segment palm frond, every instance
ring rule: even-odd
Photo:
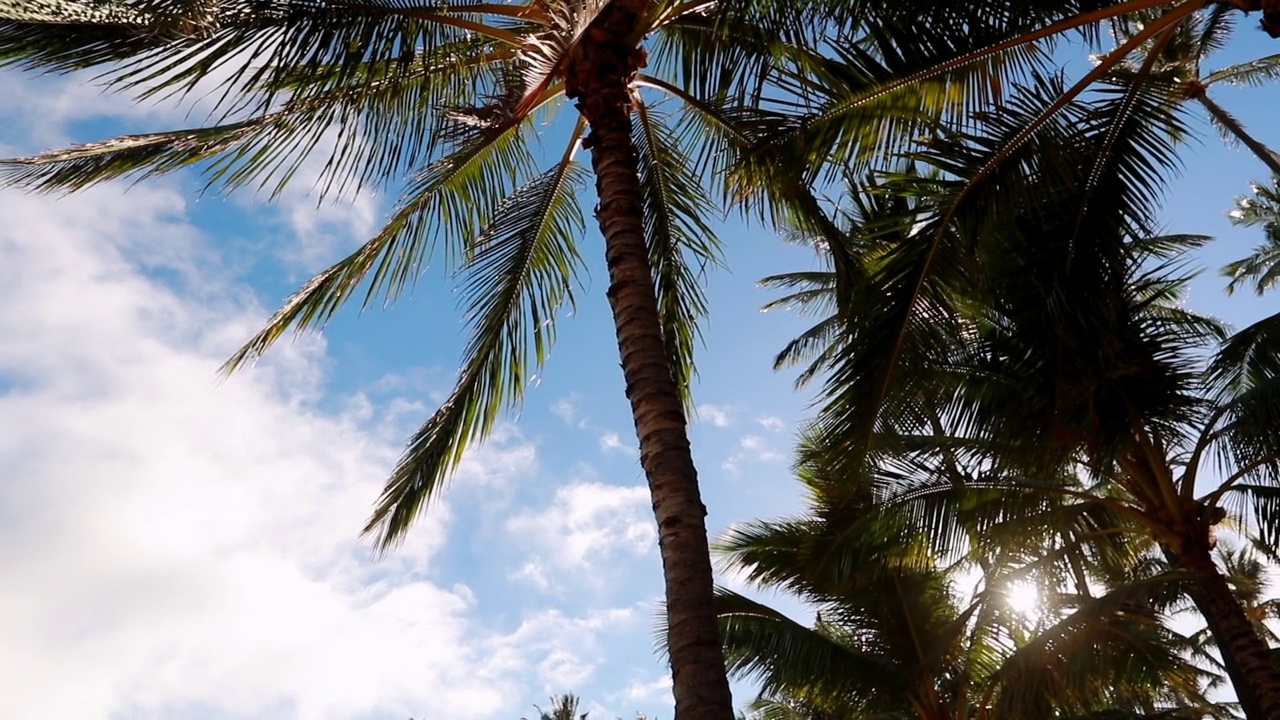
[[[1263,319],[1235,333],[1222,344],[1208,366],[1208,375],[1210,383],[1221,390],[1227,400],[1251,388],[1280,376],[1280,313]]]
[[[291,97],[276,109],[247,119],[206,128],[125,137],[0,163],[0,182],[42,191],[78,190],[89,185],[124,176],[144,177],[199,163],[210,185],[228,191],[253,183],[277,196],[305,161],[315,154],[324,157],[324,166],[316,180],[320,201],[332,191],[345,192],[351,184],[383,186],[399,177],[404,168],[422,163],[448,135],[447,125],[458,113],[443,117],[440,111],[492,85],[501,56],[491,54],[486,44],[470,41],[439,47],[434,55],[415,58],[419,72],[401,75],[396,62],[366,62],[347,83],[328,74],[331,68],[314,68],[303,77],[290,79]]]
[[[860,698],[859,706],[868,707],[901,705],[909,692],[909,668],[898,666],[891,657],[860,650],[857,646],[803,625],[768,607],[730,591],[720,589],[715,600],[730,671],[742,677],[756,679],[766,694],[785,695],[821,702],[824,698]]]
[[[351,299],[362,284],[369,282],[362,304],[367,306],[378,293],[391,302],[428,266],[436,240],[448,240],[445,257],[449,266],[467,254],[465,250],[480,233],[498,207],[517,186],[534,162],[524,133],[530,121],[509,120],[495,127],[475,129],[454,151],[425,168],[410,185],[394,213],[379,233],[355,252],[314,277],[285,302],[259,333],[227,361],[223,371],[230,372],[261,355],[291,328],[296,332],[325,325],[341,306]]]
[[[561,163],[528,182],[495,208],[490,222],[473,244],[462,270],[465,278],[460,292],[472,332],[465,351],[458,382],[447,400],[413,437],[391,477],[364,532],[376,535],[379,547],[386,549],[397,543],[457,465],[467,444],[486,438],[502,409],[519,403],[529,381],[545,359],[554,337],[554,321],[559,307],[570,297],[571,285],[582,265],[573,242],[586,227],[576,197],[585,187],[586,171],[567,156]]]
[[[1203,83],[1209,85],[1220,83],[1242,86],[1256,87],[1280,80],[1280,54],[1273,54],[1220,69],[1205,76]]]
[[[698,324],[708,311],[704,289],[707,270],[721,261],[720,243],[707,219],[713,212],[714,206],[699,179],[688,165],[674,134],[666,125],[667,118],[638,98],[634,104],[632,137],[637,151],[644,223],[666,353],[685,406],[691,405],[690,389],[694,376],[694,350],[699,338]]]
[[[1252,255],[1229,264],[1223,270],[1223,274],[1231,278],[1227,288],[1228,293],[1233,292],[1243,284],[1252,284],[1256,293],[1263,294],[1280,280],[1280,176],[1275,176],[1271,187],[1256,183],[1252,183],[1252,196],[1238,197],[1235,209],[1229,214],[1233,224],[1246,227],[1261,226],[1265,242],[1255,248]]]

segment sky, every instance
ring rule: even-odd
[[[180,174],[53,199],[0,190],[0,578],[0,718],[382,719],[457,720],[532,717],[551,693],[578,692],[596,720],[646,713],[670,720],[670,681],[652,648],[661,569],[604,296],[607,281],[594,228],[583,246],[591,267],[575,313],[559,325],[559,342],[520,412],[506,418],[487,444],[471,451],[448,489],[394,553],[378,559],[358,533],[407,435],[428,416],[450,387],[465,332],[448,279],[430,271],[396,306],[340,316],[324,333],[280,345],[254,367],[221,381],[216,370],[295,286],[366,239],[387,209],[388,198],[368,194],[319,208],[302,181],[272,205],[253,195],[201,196],[199,178]],[[706,278],[711,303],[691,434],[714,536],[734,522],[798,511],[802,500],[789,472],[790,447],[810,397],[791,389],[793,375],[771,371],[772,355],[804,326],[803,319],[758,310],[771,296],[755,285],[763,275],[810,267],[810,252],[782,243],[769,229],[721,222],[727,263]],[[111,135],[188,125],[199,113],[101,94],[82,77],[41,78],[0,70],[0,156],[14,156]],[[1188,304],[1242,325],[1274,307],[1274,298],[1224,297],[1216,269],[1260,241],[1257,232],[1230,227],[1225,214],[1264,168],[1205,129],[1168,195],[1167,229],[1214,236]],[[1215,97],[1267,141],[1280,147],[1274,89],[1222,92]],[[1224,55],[1224,62],[1280,50],[1251,28]],[[737,701],[750,700],[750,688],[737,685]]]

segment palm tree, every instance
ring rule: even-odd
[[[1258,635],[1263,638],[1273,650],[1273,656],[1280,654],[1280,637],[1268,622],[1280,619],[1280,598],[1269,597],[1270,581],[1268,564],[1275,561],[1274,552],[1256,542],[1251,545],[1232,546],[1224,543],[1217,548],[1215,555],[1234,594],[1252,623]],[[1198,635],[1207,645],[1211,640],[1207,628]]]
[[[316,188],[322,197],[363,188],[388,189],[403,183],[403,193],[383,228],[368,242],[306,283],[226,365],[228,372],[255,358],[288,332],[323,326],[351,298],[394,300],[441,251],[448,270],[458,273],[470,334],[454,391],[409,442],[365,530],[384,551],[395,545],[448,479],[469,443],[483,441],[503,409],[516,405],[554,338],[554,322],[582,266],[578,245],[585,229],[579,197],[585,192],[586,172],[573,158],[579,145],[590,152],[619,353],[657,523],[670,613],[669,641],[677,716],[683,720],[728,720],[733,714],[712,608],[712,581],[704,515],[685,425],[697,321],[705,310],[699,273],[718,258],[718,244],[706,218],[712,204],[693,166],[697,156],[723,157],[734,133],[705,95],[730,92],[765,65],[780,36],[742,25],[729,43],[715,28],[708,3],[635,0],[529,0],[509,3],[397,0],[57,0],[41,3],[0,0],[0,65],[55,73],[100,68],[109,88],[147,98],[218,97],[209,126],[122,137],[8,161],[0,169],[3,184],[40,191],[70,191],[122,176],[145,177],[194,165],[220,191],[252,186],[276,195],[310,156],[324,161]],[[562,147],[543,168],[531,145],[556,107],[573,99],[578,120],[548,137]],[[679,128],[655,103],[663,94],[684,103]]]
[[[754,706],[756,719],[851,720],[892,717],[942,720],[1112,717],[1116,718],[1224,716],[1225,709],[1207,703],[1199,692],[1205,674],[1180,656],[1190,644],[1163,625],[1170,583],[1177,584],[1178,573],[1134,571],[1141,549],[1080,521],[1105,519],[1108,509],[1090,501],[1045,502],[1023,495],[1024,514],[990,513],[1011,498],[992,496],[965,515],[966,537],[956,543],[929,536],[919,519],[875,502],[875,484],[850,478],[834,481],[812,457],[798,467],[811,499],[805,516],[778,521],[758,521],[733,530],[722,545],[727,563],[763,589],[788,592],[815,607],[817,619],[811,628],[741,594],[720,591],[722,632],[731,669],[761,682],[763,696]],[[1008,606],[1005,593],[1014,582],[1040,584],[1044,603],[1032,618]],[[1078,562],[1086,564],[1097,582],[1077,593],[1061,583],[1061,570]],[[959,469],[946,463],[919,465],[904,457],[915,471],[949,475]],[[1107,563],[1123,558],[1125,569],[1102,585]],[[851,504],[850,492],[863,498]]]
[[[578,697],[572,694],[567,693],[556,697],[550,698],[551,706],[547,711],[535,705],[535,709],[539,711],[539,720],[588,720],[589,713],[583,712],[579,716],[578,712],[580,701]]]
[[[767,214],[823,239],[842,287],[854,261],[825,224],[829,209],[820,197],[848,173],[858,176],[890,167],[903,153],[925,152],[953,132],[967,132],[985,117],[1013,105],[1023,108],[1021,125],[1004,134],[999,147],[940,211],[954,217],[975,201],[976,186],[1059,124],[1054,119],[1089,93],[1110,93],[1121,84],[1133,99],[1142,94],[1176,105],[1195,99],[1224,132],[1245,143],[1266,164],[1275,166],[1278,157],[1208,96],[1207,89],[1218,82],[1257,84],[1275,77],[1277,56],[1271,55],[1202,76],[1199,65],[1208,53],[1227,42],[1236,12],[1262,11],[1262,28],[1280,38],[1280,3],[1276,0],[1152,0],[1102,1],[977,0],[947,5],[947,12],[935,12],[936,3],[877,0],[831,3],[809,0],[833,15],[855,21],[828,24],[827,47],[846,48],[821,59],[806,58],[777,70],[776,113],[757,113],[744,133],[752,150],[732,168],[731,179],[739,195],[758,193]],[[1072,36],[1097,49],[1096,64],[1082,76],[1045,93],[1042,78],[1055,73],[1052,62],[1057,43]],[[722,0],[722,16],[733,17],[735,8],[754,9],[751,0]],[[1099,172],[1111,159],[1106,147],[1088,161]],[[1030,86],[1036,106],[1016,96]]]
[[[826,384],[816,428],[824,454],[842,477],[871,471],[885,454],[905,446],[935,458],[964,457],[984,470],[976,489],[988,492],[1067,494],[1106,506],[1154,539],[1187,578],[1186,591],[1206,621],[1246,714],[1251,719],[1280,717],[1280,673],[1270,661],[1268,649],[1214,559],[1215,527],[1229,516],[1271,548],[1280,530],[1280,449],[1276,323],[1260,324],[1228,337],[1224,327],[1179,307],[1181,258],[1207,238],[1157,235],[1152,215],[1163,172],[1174,160],[1172,139],[1185,133],[1171,106],[1120,84],[1109,98],[1069,106],[1034,139],[973,183],[1027,123],[1061,87],[1047,83],[973,133],[959,134],[918,159],[940,169],[936,177],[897,177],[866,187],[854,230],[835,240],[860,262],[800,285],[801,290],[844,285],[853,291],[837,298],[836,324],[811,334]],[[952,477],[898,473],[879,482],[879,500],[933,518],[939,535],[951,532],[947,514],[928,514],[927,507],[957,492]],[[1065,488],[1046,479],[1065,475],[1088,477],[1085,488]],[[956,192],[972,196],[959,213]],[[1102,153],[1109,157],[1105,169],[1093,162]]]
[[[1260,295],[1273,287],[1280,278],[1280,173],[1273,177],[1270,188],[1257,183],[1252,184],[1252,196],[1239,197],[1230,217],[1234,224],[1248,227],[1261,226],[1264,240],[1251,255],[1229,264],[1223,271],[1231,279],[1227,287],[1229,293],[1233,292],[1242,284],[1252,284],[1256,293]]]
[[[1180,91],[1182,97],[1196,102],[1206,111],[1211,122],[1228,142],[1237,142],[1245,146],[1273,173],[1280,174],[1280,156],[1249,133],[1240,121],[1209,96],[1209,89],[1216,85],[1259,86],[1280,78],[1280,54],[1270,55],[1205,73],[1201,66],[1215,51],[1225,46],[1233,29],[1237,14],[1226,6],[1218,5],[1190,17],[1174,27],[1139,65],[1132,57],[1117,66],[1114,72],[1132,77],[1146,73],[1148,82],[1169,83]],[[1140,33],[1145,23],[1157,19],[1148,11],[1123,18],[1113,23],[1118,43]]]

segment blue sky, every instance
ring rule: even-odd
[[[600,720],[642,711],[669,720],[669,683],[652,650],[655,601],[661,593],[658,557],[604,298],[606,280],[595,230],[583,248],[592,267],[575,315],[559,325],[559,345],[522,409],[466,460],[453,485],[398,552],[376,562],[356,535],[404,439],[448,391],[464,335],[449,285],[432,272],[391,309],[344,314],[322,335],[279,347],[259,365],[219,384],[215,370],[295,285],[363,240],[380,219],[387,199],[369,195],[317,209],[303,182],[272,206],[250,195],[199,197],[196,177],[171,176],[130,187],[119,183],[60,200],[0,191],[0,553],[0,674],[7,678],[0,718],[520,718],[553,693],[577,691]],[[714,533],[735,521],[795,511],[801,500],[788,472],[790,442],[808,399],[770,369],[772,354],[805,325],[802,319],[757,310],[770,297],[754,285],[759,276],[809,266],[809,251],[784,245],[769,230],[722,224],[727,266],[707,278],[711,301],[692,436]],[[0,71],[0,156],[22,154],[117,133],[190,124],[200,113],[102,96],[76,78],[36,79]],[[1216,269],[1256,244],[1257,233],[1230,227],[1225,212],[1263,168],[1206,130],[1169,195],[1168,230],[1215,235],[1201,262],[1210,269],[1193,288],[1190,305],[1242,324],[1274,307],[1272,298],[1224,297]],[[1275,146],[1275,91],[1226,89],[1217,99]],[[1250,27],[1222,61],[1280,51]]]

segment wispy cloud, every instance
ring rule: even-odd
[[[695,415],[698,421],[717,427],[727,427],[733,423],[730,407],[710,404],[700,404],[696,406]]]
[[[507,525],[508,529],[559,566],[577,569],[597,567],[609,559],[622,554],[638,555],[650,552],[656,544],[656,536],[649,508],[650,502],[647,488],[640,486],[617,486],[594,482],[575,482],[558,489],[550,505],[540,511],[527,512],[512,518]]]
[[[766,430],[770,432],[782,432],[785,428],[785,423],[781,418],[774,416],[757,417],[757,423]]]
[[[784,460],[785,456],[762,437],[755,435],[746,435],[739,440],[738,447],[734,453],[724,460],[721,466],[729,475],[737,476],[741,474],[742,468],[746,465],[756,463],[775,463]]]
[[[607,452],[611,452],[634,457],[638,454],[638,449],[630,444],[626,443],[618,433],[614,432],[607,432],[599,437],[599,444],[602,451]]]

